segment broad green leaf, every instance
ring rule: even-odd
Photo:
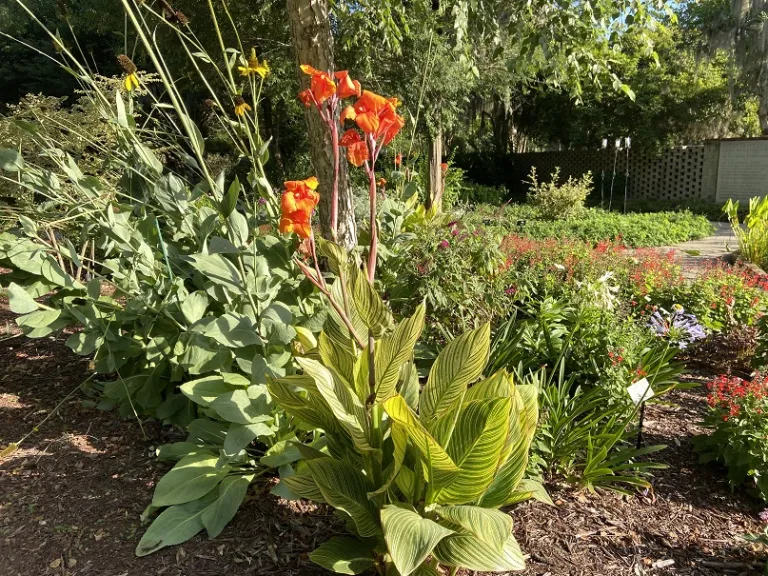
[[[197,291],[188,295],[183,301],[181,305],[182,313],[189,324],[194,324],[203,317],[210,301],[204,291]]]
[[[358,534],[363,537],[378,536],[381,532],[377,518],[377,511],[373,503],[368,499],[367,494],[371,489],[370,483],[363,474],[346,462],[329,458],[321,458],[306,461],[313,478],[328,504],[344,512],[350,516],[356,527]]]
[[[451,525],[471,534],[496,550],[501,552],[512,531],[513,525],[512,518],[507,514],[501,511],[477,506],[463,505],[465,506],[439,506],[434,510],[442,519]]]
[[[402,321],[390,336],[384,338],[376,344],[375,353],[376,387],[376,402],[382,402],[395,394],[402,367],[413,355],[413,350],[423,329],[424,323],[425,307],[421,304],[412,317]]]
[[[136,151],[139,157],[146,165],[154,170],[158,174],[162,174],[163,166],[151,149],[143,143],[137,142],[135,145]]]
[[[44,328],[49,326],[57,320],[61,314],[61,310],[38,310],[19,317],[15,320],[19,326],[30,328]]]
[[[385,540],[392,560],[401,576],[408,576],[414,572],[432,552],[436,545],[446,537],[452,535],[454,531],[444,527],[429,519],[424,518],[414,511],[395,505],[387,505],[381,509],[381,521]]]
[[[220,204],[220,212],[224,218],[227,218],[235,209],[241,189],[241,185],[238,177],[235,178],[230,185]]]
[[[273,445],[265,454],[260,461],[262,465],[277,469],[281,466],[295,462],[302,459],[302,455],[299,444],[294,435],[290,440],[282,440]]]
[[[203,442],[217,445],[221,445],[225,442],[228,425],[208,419],[201,418],[192,421],[187,428],[190,440],[199,440]]]
[[[216,455],[210,446],[203,445],[197,442],[175,442],[177,443],[165,444],[156,449],[156,458],[161,461],[178,461],[189,455],[196,454],[206,454],[212,457]]]
[[[455,409],[457,401],[461,401],[469,385],[480,377],[487,362],[490,345],[490,325],[486,324],[480,328],[466,333],[449,343],[438,356],[430,372],[427,383],[421,395],[420,410],[420,417],[427,427],[449,410]]]
[[[434,550],[434,554],[440,563],[449,566],[454,566],[482,572],[500,572],[521,571],[525,569],[525,564],[522,552],[514,536],[510,534],[501,552],[495,549],[481,540],[469,534],[462,534],[449,536],[441,541]]]
[[[448,454],[429,433],[419,421],[416,415],[407,405],[402,397],[398,395],[390,398],[383,403],[384,410],[393,421],[406,428],[410,440],[420,452],[424,475],[427,480],[433,482],[435,488],[441,488],[451,483],[461,472]]]
[[[0,149],[0,170],[8,172],[21,172],[25,167],[24,159],[18,151],[14,149]]]
[[[312,377],[319,392],[325,400],[339,423],[345,428],[352,438],[359,450],[372,450],[369,440],[369,432],[367,428],[368,420],[365,407],[357,395],[340,380],[333,377],[330,371],[317,361],[309,358],[296,358],[297,362],[305,374]]]
[[[248,222],[245,216],[237,210],[233,210],[227,219],[229,229],[234,243],[238,246],[245,246],[248,240],[249,230]]]
[[[13,312],[17,314],[27,314],[38,310],[39,306],[31,296],[27,292],[24,288],[12,282],[9,285],[7,290],[8,292],[10,307]]]
[[[177,463],[157,484],[151,505],[158,507],[187,503],[200,498],[210,491],[226,476],[230,469],[227,465],[217,469],[216,465],[218,458],[203,454],[187,456]]]
[[[326,569],[336,573],[356,575],[366,571],[374,565],[375,556],[372,550],[360,540],[350,537],[333,537],[314,550],[309,556],[311,561]]]
[[[216,538],[236,514],[246,495],[249,486],[255,475],[247,475],[229,476],[224,479],[219,486],[219,494],[215,501],[204,510],[202,516],[202,522],[207,531],[209,538]]]
[[[241,450],[245,448],[255,439],[260,436],[273,436],[274,433],[271,427],[264,423],[244,424],[240,424],[232,423],[228,430],[224,445],[224,451],[228,454],[236,454]]]
[[[236,267],[228,260],[219,254],[195,254],[190,257],[192,260],[196,269],[208,280],[224,287],[234,294],[242,294],[242,279]]]
[[[483,400],[470,403],[465,406],[459,415],[456,427],[447,450],[448,454],[461,471],[452,482],[435,495],[435,502],[460,504],[474,501],[481,496],[493,480],[498,468],[500,458],[508,436],[511,398],[502,398],[494,400]]]
[[[351,296],[358,314],[362,322],[375,337],[379,337],[392,323],[392,316],[387,307],[362,270],[354,269],[354,279],[352,295]]]
[[[187,382],[179,387],[181,392],[191,400],[196,403],[207,408],[218,396],[232,391],[230,387],[225,384],[221,376],[210,376]]]
[[[205,335],[215,340],[219,343],[230,348],[241,348],[250,346],[263,344],[262,339],[259,337],[258,330],[247,316],[231,313],[227,313],[217,318],[205,331]]]
[[[96,351],[104,342],[103,336],[97,332],[78,332],[73,334],[66,340],[65,345],[78,355],[87,356]]]
[[[254,385],[245,390],[240,389],[221,394],[211,402],[211,406],[221,417],[229,422],[241,424],[253,424],[271,419],[271,414],[267,389],[266,385]]]
[[[211,499],[199,499],[182,505],[171,506],[157,517],[141,539],[136,549],[136,555],[141,557],[152,553],[164,547],[180,544],[187,541],[203,529],[202,514],[209,504]]]
[[[210,372],[225,370],[231,365],[232,355],[229,349],[219,345],[211,339],[201,334],[192,333],[188,333],[189,339],[183,354],[178,357],[178,363],[190,373],[195,375]]]
[[[296,337],[296,329],[292,326],[293,320],[293,314],[287,306],[280,302],[273,302],[262,314],[260,318],[260,331],[271,344],[289,345]]]

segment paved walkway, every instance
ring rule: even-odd
[[[689,279],[697,277],[705,270],[707,266],[718,261],[731,260],[734,253],[738,248],[738,242],[732,231],[730,223],[726,222],[712,222],[715,232],[712,236],[679,244],[673,246],[661,248],[661,250],[674,250],[683,268],[683,276]]]

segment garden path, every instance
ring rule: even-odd
[[[683,243],[672,246],[659,248],[662,250],[673,250],[681,263],[684,277],[688,279],[693,279],[701,275],[707,267],[719,261],[730,260],[733,256],[738,246],[737,240],[728,222],[710,222],[715,228],[714,234],[704,238]]]

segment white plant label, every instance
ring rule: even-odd
[[[650,399],[656,395],[647,379],[643,378],[627,388],[627,392],[636,405],[637,405]]]

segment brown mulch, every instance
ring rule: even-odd
[[[120,576],[318,575],[326,573],[308,562],[307,553],[341,527],[327,510],[282,502],[267,494],[267,487],[251,495],[233,523],[213,542],[204,536],[144,558],[136,558],[133,551],[144,530],[139,517],[151,498],[154,485],[168,467],[155,461],[154,448],[168,439],[167,431],[145,423],[146,440],[136,422],[91,408],[88,398],[78,391],[37,431],[33,429],[88,376],[88,361],[77,358],[56,337],[32,341],[20,337],[7,339],[14,329],[7,305],[0,300],[0,447],[33,432],[18,452],[0,463],[0,574],[4,576],[77,575]],[[528,576],[675,574],[711,576],[760,574],[761,556],[738,539],[741,534],[758,531],[759,502],[729,489],[722,468],[698,465],[689,439],[702,431],[697,423],[704,406],[702,389],[672,392],[666,404],[649,407],[646,420],[647,442],[669,444],[657,457],[670,467],[657,473],[651,491],[631,497],[554,490],[555,508],[528,502],[511,511],[520,545],[529,556]]]

